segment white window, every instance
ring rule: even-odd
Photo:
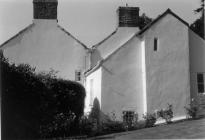
[[[205,88],[204,83],[204,74],[202,73],[198,73],[197,76],[197,81],[198,93],[204,93],[205,89],[204,86]]]
[[[75,73],[75,81],[81,81],[81,70],[76,70]]]

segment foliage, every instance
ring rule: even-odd
[[[163,110],[163,109],[158,112],[158,116],[164,119],[165,119],[166,123],[168,123],[168,124],[172,122],[172,120],[171,120],[173,117],[173,111],[172,107],[173,109],[172,105],[168,104],[168,105],[167,109]]]
[[[146,121],[144,120],[139,120],[141,121],[136,121],[132,123],[132,125],[127,129],[130,130],[136,130],[141,129],[146,127]]]
[[[96,132],[93,130],[95,124],[93,119],[92,119],[87,116],[82,116],[80,120],[79,126],[80,134],[83,135],[93,136]]]
[[[143,116],[144,120],[145,118],[145,127],[153,127],[157,119],[156,120],[156,116],[157,115],[148,113],[144,115]]]
[[[45,125],[40,125],[40,131],[41,137],[45,138],[48,137],[64,137],[69,135],[73,135],[67,133],[71,132],[72,125],[74,121],[75,116],[73,112],[72,114],[71,112],[69,113],[64,113],[56,114],[53,118],[52,122],[44,124]]]
[[[110,120],[115,121],[116,121],[116,115],[115,111],[112,111],[108,116]]]
[[[142,29],[147,25],[152,22],[152,18],[150,18],[147,16],[146,15],[144,12],[139,18],[139,28]]]
[[[193,103],[191,103],[189,107],[185,107],[187,115],[193,119],[197,119],[197,115],[199,108],[199,106],[197,104]]]
[[[2,125],[4,126],[2,130],[2,138],[9,139],[15,138],[18,139],[27,139],[43,137],[55,137],[71,135],[68,130],[77,130],[79,119],[83,114],[85,93],[85,90],[83,86],[76,82],[60,79],[56,77],[54,72],[36,74],[35,69],[26,64],[14,65],[16,64],[10,64],[4,57],[2,52],[0,55],[1,72],[2,92]]]
[[[106,118],[108,120],[104,121],[106,120],[102,121],[101,119],[99,124],[98,124],[95,118],[91,117],[90,118],[90,114],[89,116],[83,116],[80,121],[80,128],[79,126],[81,134],[82,135],[93,136],[106,134],[118,132],[122,132],[126,130],[125,127],[124,123],[122,122]]]
[[[140,121],[136,121],[138,122],[134,125],[135,129],[140,129],[145,128],[146,124],[146,121],[142,120]]]
[[[133,128],[133,126],[138,120],[138,114],[134,113],[136,112],[130,111],[123,111],[123,121],[128,128],[129,130],[132,126]]]
[[[100,121],[100,115],[101,111],[100,110],[100,106],[99,102],[97,98],[94,99],[94,100],[92,109],[89,115],[89,118],[96,120],[97,125],[99,125]]]
[[[204,27],[205,29],[204,25],[205,27],[204,18],[205,18],[204,15],[204,7],[205,3],[204,5],[205,0],[201,0],[201,2],[200,7],[194,10],[195,13],[201,13],[201,16],[192,23],[190,27],[193,31],[203,38],[205,39],[204,36],[205,38]]]
[[[145,120],[138,121],[137,118],[134,122],[133,120],[132,123],[128,128],[128,125],[126,123],[119,121],[118,122],[115,118],[113,121],[113,119],[109,117],[109,119],[107,116],[106,120],[102,121],[102,119],[100,119],[100,123],[98,124],[96,123],[96,119],[92,117],[90,117],[91,115],[81,117],[80,125],[79,129],[80,128],[81,135],[93,136],[102,135],[113,133],[122,132],[129,130],[134,130],[141,129],[146,127],[150,127],[154,126],[155,122],[156,122],[156,118],[154,114],[148,114],[144,116]],[[102,114],[99,115],[102,116]],[[101,110],[100,112],[102,113]]]
[[[122,132],[126,130],[124,123],[119,121],[112,121],[108,122],[103,122],[101,125],[101,132],[98,133],[100,134],[107,134],[111,133]]]
[[[45,92],[46,88],[34,75],[34,69],[29,66],[24,64],[17,66],[8,63],[8,60],[3,57],[3,54],[1,54],[1,71],[2,93],[2,125],[4,126],[2,130],[2,138],[8,139],[13,137],[16,138],[26,138],[31,137],[35,138],[39,137],[39,131],[36,130],[39,129],[40,121],[39,123],[40,118],[39,114],[41,109],[39,108],[40,102],[40,96],[41,92]]]
[[[194,23],[191,24],[190,28],[197,34],[201,37],[204,38],[204,20],[201,16],[198,20],[197,18],[195,22],[194,20]]]
[[[205,3],[204,5],[205,0],[201,0],[201,2],[200,7],[194,10],[195,13],[205,12],[204,11],[204,7]],[[203,14],[204,13],[202,13],[202,14]]]

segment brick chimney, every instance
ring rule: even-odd
[[[57,21],[57,11],[58,1],[56,0],[33,0],[33,11],[34,9],[33,13],[34,19],[56,19]]]
[[[139,7],[131,7],[125,6],[127,7],[119,7],[118,9],[119,23],[119,27],[138,27],[139,21]]]

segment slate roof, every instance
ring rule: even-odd
[[[118,28],[107,37],[103,40],[97,44],[92,47],[92,49],[96,49],[101,53],[101,57],[104,59],[109,55],[113,53],[114,51],[120,47],[134,36],[139,30],[139,28],[133,27],[123,27],[121,28],[122,27]]]

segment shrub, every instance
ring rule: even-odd
[[[2,130],[2,139],[29,139],[51,137],[58,137],[72,135],[70,130],[74,130],[72,132],[78,130],[78,125],[79,119],[83,114],[84,105],[85,91],[84,87],[80,84],[76,82],[60,79],[55,76],[52,71],[48,73],[40,74],[35,74],[35,69],[30,66],[26,64],[17,65],[9,63],[7,58],[6,60],[1,52],[0,55],[1,74],[2,90],[2,125],[4,126]]]
[[[53,120],[52,122],[48,123],[44,124],[46,125],[41,125],[40,133],[42,138],[55,137],[63,137],[72,135],[72,131],[71,131],[73,123],[74,123],[75,114],[71,112],[69,113],[62,113],[56,114],[52,120]]]
[[[196,104],[192,103],[191,105],[190,103],[190,107],[185,107],[185,108],[187,115],[193,119],[197,119],[197,115],[199,108],[200,107]]]
[[[80,132],[81,135],[93,136],[106,134],[118,132],[122,132],[125,131],[125,127],[123,123],[124,122],[114,121],[110,120],[110,121],[101,122],[98,126],[97,123],[96,119],[90,118],[92,117],[83,116],[80,121],[80,126],[79,126],[81,134]]]
[[[109,122],[103,122],[101,125],[100,132],[97,134],[107,134],[111,133],[122,132],[126,130],[124,123],[119,121],[111,121]]]
[[[99,110],[97,111],[94,109],[88,116],[84,116],[81,118],[80,125],[80,130],[82,135],[93,136],[107,134],[119,132],[122,132],[126,130],[124,123],[116,120],[112,120],[109,116],[104,114],[104,113]],[[98,124],[96,117],[96,116],[100,117],[100,121]]]
[[[94,125],[94,120],[90,118],[87,116],[82,116],[80,120],[79,126],[80,134],[80,135],[84,135],[93,136],[97,133],[93,130],[93,128],[95,124]]]
[[[153,127],[157,119],[156,120],[156,115],[155,114],[151,114],[147,113],[148,114],[143,115],[143,117],[145,120],[145,127]]]
[[[122,116],[124,124],[129,128],[127,129],[129,129],[134,126],[134,125],[138,120],[138,114],[133,111],[123,111],[123,116]]]
[[[45,85],[41,81],[36,78],[34,73],[35,69],[29,66],[24,64],[17,66],[13,64],[9,64],[8,60],[4,58],[1,53],[0,62],[1,69],[2,95],[1,93],[2,101],[2,126],[4,126],[2,129],[2,139],[20,139],[25,138],[23,139],[34,138],[39,138],[39,129],[40,121],[41,115],[40,117],[41,112],[39,107],[40,103],[40,97],[41,93],[47,92]]]
[[[100,106],[99,102],[97,98],[95,98],[93,104],[93,106],[89,115],[89,118],[96,120],[97,124],[98,126],[100,122],[100,115],[101,111],[100,110]]]
[[[167,109],[163,110],[161,110],[158,112],[158,116],[164,119],[165,119],[166,123],[168,124],[172,122],[171,120],[173,117],[173,112],[172,105],[168,104],[168,105]]]
[[[128,128],[128,130],[135,130],[145,128],[146,124],[146,121],[145,120],[141,120],[139,121],[133,122],[131,126],[131,127]]]

